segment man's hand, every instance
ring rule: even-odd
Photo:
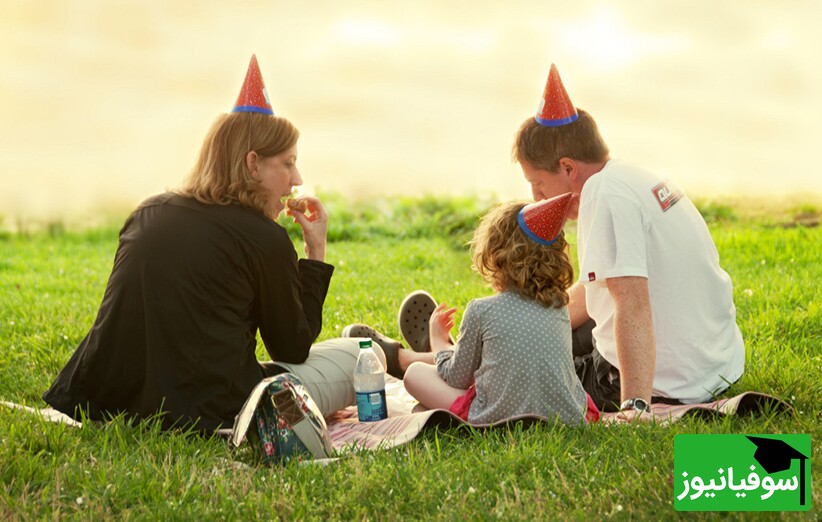
[[[616,420],[621,423],[646,422],[654,422],[655,418],[653,412],[640,411],[633,409],[620,411],[616,416]]]

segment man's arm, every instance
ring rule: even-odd
[[[617,277],[607,279],[606,283],[615,305],[614,330],[617,355],[620,367],[621,393],[621,401],[633,398],[643,398],[650,404],[654,376],[656,349],[647,279],[643,277]]]
[[[577,328],[589,320],[590,318],[587,312],[586,303],[585,289],[582,284],[577,282],[572,285],[568,292],[570,299],[568,306],[568,310],[570,315],[571,326],[572,330]]]

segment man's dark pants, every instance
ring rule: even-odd
[[[592,319],[572,331],[574,364],[577,375],[586,391],[600,410],[606,412],[614,412],[619,410],[620,400],[620,372],[598,353],[592,333],[595,323]],[[652,403],[681,404],[678,400],[659,397],[652,397]]]

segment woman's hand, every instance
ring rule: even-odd
[[[306,255],[308,259],[324,261],[325,257],[327,236],[328,214],[319,199],[309,196],[302,196],[288,201],[286,214],[292,217],[302,228]]]
[[[457,308],[447,308],[446,303],[440,303],[433,312],[429,320],[429,333],[430,345],[433,352],[438,352],[452,347],[450,339],[450,331],[456,323],[454,318]]]

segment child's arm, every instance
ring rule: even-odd
[[[456,308],[446,308],[446,303],[440,303],[433,312],[429,320],[429,335],[431,350],[436,353],[443,350],[453,348],[450,339],[450,330],[454,327],[455,323],[454,316],[456,312]]]
[[[467,305],[460,328],[458,345],[447,344],[442,351],[435,353],[435,363],[437,367],[437,372],[448,385],[455,388],[466,389],[474,382],[474,373],[480,367],[482,354],[482,322],[481,313],[475,300]],[[440,343],[445,342],[443,338],[439,337]]]

